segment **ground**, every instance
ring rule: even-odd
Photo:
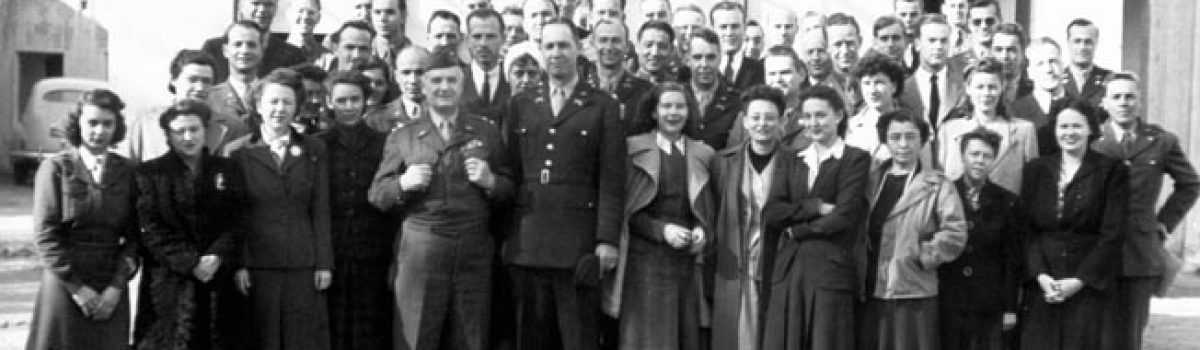
[[[29,327],[29,320],[41,270],[32,255],[31,187],[15,187],[5,180],[0,182],[0,350],[23,349]],[[1180,275],[1166,297],[1153,299],[1151,310],[1152,316],[1146,335],[1145,350],[1171,350],[1200,349],[1200,291],[1200,274],[1188,272]]]

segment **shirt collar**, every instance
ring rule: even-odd
[[[1114,132],[1117,143],[1123,142],[1126,134],[1127,133],[1132,136],[1136,139],[1137,135],[1137,130],[1139,125],[1139,121],[1135,121],[1133,125],[1128,129],[1123,128],[1117,124],[1114,120],[1110,120],[1109,123]]]
[[[291,136],[289,132],[285,132],[275,136],[274,138],[268,139],[266,134],[262,134],[262,142],[269,147],[274,147],[280,142],[284,142],[286,146],[290,141],[290,136]]]
[[[94,169],[99,164],[103,164],[107,157],[107,153],[99,155],[95,155],[88,151],[84,149],[80,148],[78,152],[85,166],[89,169]]]
[[[554,80],[547,80],[550,90],[551,95],[557,89],[563,89],[568,97],[573,93],[576,87],[579,80],[578,74],[566,82],[560,85]]]
[[[448,116],[444,116],[439,114],[435,111],[431,109],[428,114],[431,120],[436,127],[440,127],[444,122],[450,122],[452,126],[456,126],[454,125],[457,124],[458,112]]]
[[[494,67],[490,71],[486,71],[477,61],[473,61],[471,64],[472,75],[479,77],[485,77],[489,80],[496,78],[498,75],[500,70],[498,65]]]
[[[806,161],[810,160],[815,160],[816,165],[830,158],[841,159],[844,153],[845,147],[845,143],[841,138],[837,138],[832,146],[827,148],[816,142],[811,143],[810,145],[801,152]]]
[[[656,132],[656,144],[660,149],[670,155],[672,152],[671,148],[672,144],[678,149],[681,154],[686,154],[686,148],[684,142],[684,138],[682,137],[679,138],[673,143],[661,133]]]

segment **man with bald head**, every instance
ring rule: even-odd
[[[311,62],[316,60],[329,51],[317,40],[313,34],[315,27],[319,22],[321,18],[321,4],[319,0],[294,0],[288,12],[288,18],[291,25],[286,41],[291,45],[301,49],[305,56],[305,62]]]
[[[797,13],[793,10],[780,8],[772,8],[764,13],[764,39],[765,47],[769,48],[780,45],[791,47],[794,43],[797,34],[799,30]]]
[[[581,82],[576,58],[580,55],[580,43],[569,23],[556,19],[542,27],[540,47],[546,67],[546,86],[516,96],[505,114],[509,136],[509,154],[513,158],[517,191],[515,226],[504,242],[503,260],[510,268],[517,312],[515,349],[566,349],[595,350],[599,347],[600,277],[616,266],[621,217],[624,203],[625,135],[620,116],[620,104],[608,94]]]
[[[642,15],[643,23],[653,21],[661,21],[669,23],[672,21],[671,10],[671,5],[669,0],[642,0],[639,5]]]
[[[396,128],[402,127],[407,123],[421,117],[425,111],[423,106],[424,98],[422,91],[424,74],[431,64],[431,53],[425,48],[418,46],[409,46],[399,52],[394,63],[394,76],[401,92],[400,97],[375,113],[368,114],[365,118],[369,126],[380,132],[389,132]]]
[[[557,17],[559,13],[557,8],[551,0],[523,0],[522,6],[524,17],[523,23],[525,31],[528,35],[530,40],[539,44],[541,40],[542,26]]]
[[[407,11],[405,0],[371,0],[371,22],[377,34],[373,44],[374,55],[385,61],[390,65],[395,62],[398,52],[412,45],[412,41],[405,35],[405,30]]]
[[[264,32],[264,45],[261,62],[257,74],[262,76],[277,68],[294,66],[305,62],[305,53],[298,48],[289,44],[283,39],[270,35],[270,26],[275,16],[278,0],[244,0],[238,2],[237,19],[251,21],[258,25]],[[229,74],[228,61],[223,53],[223,48],[226,43],[224,35],[206,40],[201,47],[203,51],[216,61],[214,72],[215,83],[225,82]]]

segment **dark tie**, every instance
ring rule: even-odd
[[[936,74],[932,74],[930,80],[930,99],[928,107],[928,117],[931,127],[936,129],[938,121],[938,117],[940,108],[940,94],[938,84],[938,77]]]
[[[735,79],[732,67],[734,55],[737,53],[732,52],[727,54],[727,62],[725,66],[723,74],[729,82],[734,83]]]
[[[1132,156],[1134,140],[1134,135],[1129,131],[1124,131],[1124,134],[1121,143],[1123,154],[1126,159],[1131,158]]]
[[[489,105],[491,104],[490,100],[491,96],[490,82],[490,77],[485,72],[483,79],[484,80],[482,90],[482,100],[484,105]]]

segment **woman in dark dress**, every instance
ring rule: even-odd
[[[204,144],[212,113],[203,102],[183,100],[163,113],[159,119],[160,130],[166,134],[170,152],[139,166],[136,176],[139,191],[137,205],[142,232],[141,241],[146,251],[136,323],[135,348],[148,350],[169,349],[231,349],[240,344],[238,325],[241,315],[242,298],[234,291],[232,278],[239,256],[239,241],[246,232],[245,189],[240,168],[231,160],[210,155]]]
[[[128,280],[137,268],[137,222],[134,208],[136,188],[133,180],[134,162],[109,151],[112,145],[122,140],[126,130],[122,111],[124,104],[114,92],[100,89],[85,92],[77,107],[67,116],[65,132],[70,147],[42,162],[35,178],[33,217],[36,243],[44,268],[32,318],[26,349],[127,349],[130,320],[128,297],[125,291]]]
[[[241,268],[235,273],[235,287],[250,298],[249,328],[254,333],[246,347],[258,349],[329,349],[330,343],[326,299],[322,291],[328,288],[333,277],[333,252],[330,234],[328,158],[324,142],[317,138],[297,133],[289,126],[297,114],[297,105],[306,99],[299,75],[290,69],[280,67],[251,86],[250,100],[255,112],[251,115],[252,133],[235,140],[226,146],[225,153],[241,167],[247,188],[248,204],[244,207],[250,216],[248,233],[245,238]]]
[[[1079,99],[1071,102],[1054,118],[1055,135],[1060,151],[1035,160],[1026,166],[1021,197],[1027,208],[1024,217],[1030,234],[1026,260],[1029,278],[1034,280],[1025,295],[1029,310],[1021,337],[1021,348],[1028,350],[1064,350],[1103,349],[1101,325],[1110,304],[1116,275],[1120,273],[1121,235],[1127,231],[1127,207],[1129,191],[1129,169],[1121,162],[1094,152],[1089,146],[1100,134],[1099,109]]]
[[[386,349],[391,347],[392,311],[388,306],[393,300],[389,291],[388,272],[396,225],[390,216],[378,210],[367,201],[367,196],[374,174],[381,163],[386,135],[378,132],[368,126],[363,119],[365,100],[371,90],[368,78],[357,71],[334,72],[324,83],[329,95],[327,105],[335,120],[333,128],[317,136],[326,143],[330,159],[329,169],[334,267],[339,277],[334,280],[328,292],[333,349]]]
[[[700,349],[701,299],[697,267],[698,256],[709,239],[706,232],[711,232],[714,209],[709,183],[708,167],[714,152],[710,147],[683,134],[687,123],[695,117],[695,104],[682,84],[665,83],[651,92],[643,102],[639,114],[649,116],[642,124],[655,123],[652,131],[628,137],[627,142],[631,171],[627,173],[625,220],[621,242],[622,259],[619,265],[616,281],[620,328],[620,349]]]
[[[1016,315],[1020,266],[1023,261],[1022,239],[1024,226],[1021,222],[1017,195],[992,182],[990,174],[994,174],[1003,138],[1000,134],[982,127],[961,135],[956,149],[960,154],[963,175],[954,182],[962,202],[969,229],[967,244],[962,254],[955,260],[940,267],[938,271],[939,289],[939,309],[942,349],[951,350],[1005,350],[1002,332],[1013,329],[1017,321]]]
[[[865,193],[871,157],[865,150],[846,145],[841,136],[845,128],[844,106],[838,91],[825,86],[815,86],[799,95],[798,120],[803,129],[802,136],[812,143],[793,155],[785,176],[775,181],[764,211],[766,247],[778,247],[770,275],[770,299],[767,305],[762,349],[807,349],[850,350],[854,348],[855,330],[852,316],[855,302],[856,276],[853,254],[854,246],[861,234],[858,229],[867,205]]]

